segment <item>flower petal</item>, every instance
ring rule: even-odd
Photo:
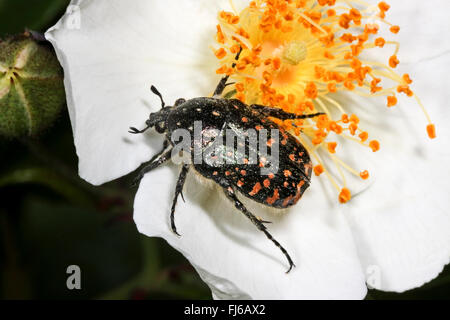
[[[67,13],[58,24],[47,32],[46,37],[53,43],[66,74],[67,101],[72,123],[77,151],[80,161],[79,165],[80,175],[92,184],[99,184],[112,180],[128,173],[147,160],[155,148],[160,148],[159,143],[144,135],[133,136],[127,132],[129,126],[142,127],[150,112],[159,109],[160,102],[148,89],[153,84],[158,87],[170,105],[179,97],[189,98],[208,94],[213,91],[218,76],[208,66],[214,65],[215,57],[206,44],[213,41],[218,9],[222,2],[177,0],[161,1],[134,0],[130,2],[119,0],[73,0]]]
[[[401,43],[401,51],[399,58],[402,63],[417,63],[427,58],[437,57],[450,52],[450,37],[445,36],[450,27],[447,11],[448,7],[448,1],[444,0],[435,0],[431,2],[419,0],[396,0],[391,3],[391,8],[387,14],[387,19],[392,23],[401,27],[401,30],[397,37]]]
[[[335,202],[325,201],[324,193],[308,191],[294,210],[287,214],[277,213],[268,213],[266,209],[249,201],[245,201],[246,207],[256,215],[273,222],[268,227],[273,236],[288,250],[297,266],[288,275],[284,274],[288,266],[284,256],[260,231],[223,196],[223,192],[217,188],[208,188],[195,179],[197,175],[191,172],[185,187],[186,204],[179,200],[176,212],[176,225],[182,237],[178,238],[170,230],[169,215],[175,188],[176,176],[179,170],[168,167],[163,167],[147,175],[142,182],[136,197],[134,210],[135,214],[134,218],[140,232],[150,236],[162,237],[187,257],[210,287],[215,298],[229,299],[362,299],[366,293],[365,280],[357,257],[353,240],[347,224],[341,213],[334,208]],[[240,199],[244,200],[245,196],[239,195]],[[315,180],[319,189],[321,184]]]
[[[450,112],[447,106],[450,97],[447,86],[450,80],[448,73],[450,62],[450,54],[432,59],[425,59],[420,63],[407,66],[416,81],[412,88],[421,97],[436,122],[438,133],[438,139],[432,141],[427,138],[425,130],[426,121],[414,99],[402,98],[398,106],[389,110],[374,106],[374,116],[369,123],[369,130],[380,140],[382,148],[374,157],[379,164],[375,173],[376,181],[367,191],[355,197],[345,210],[352,228],[360,257],[366,270],[373,275],[368,280],[369,285],[382,290],[402,292],[420,286],[436,277],[450,260],[450,203],[448,195],[450,170],[448,166],[450,158],[448,137],[450,133],[448,124],[450,120]]]

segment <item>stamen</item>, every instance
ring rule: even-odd
[[[327,115],[301,121],[276,121],[282,128],[296,135],[308,150],[315,164],[314,170],[315,176],[326,176],[338,192],[340,202],[345,203],[351,199],[351,193],[346,186],[346,174],[350,174],[365,180],[369,178],[368,170],[354,169],[339,159],[338,154],[346,151],[340,140],[346,140],[377,153],[382,146],[376,139],[369,140],[369,132],[363,130],[364,125],[357,116],[346,111],[347,107],[336,101],[330,94],[341,91],[354,93],[366,98],[384,96],[388,108],[398,104],[398,93],[414,98],[426,117],[428,136],[432,139],[436,138],[436,129],[426,109],[412,89],[412,79],[409,74],[400,75],[394,70],[399,64],[399,43],[377,36],[381,26],[387,27],[394,35],[401,31],[399,27],[385,20],[390,7],[385,1],[373,6],[361,0],[252,0],[248,7],[238,13],[230,0],[233,12],[219,12],[216,40],[219,46],[213,52],[220,62],[217,73],[230,75],[236,84],[227,88],[226,94],[234,91],[235,97],[249,104],[263,104],[299,114],[323,112]],[[384,62],[363,60],[359,56],[366,50],[377,50],[388,45],[393,47],[393,55],[386,57]],[[242,46],[243,50],[235,69],[230,67],[234,62],[234,56]],[[340,178],[339,184],[326,165],[335,166]],[[391,87],[384,87],[385,79],[396,84]]]

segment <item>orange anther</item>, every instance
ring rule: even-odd
[[[240,19],[238,16],[233,16],[229,21],[230,24],[235,24],[239,23]]]
[[[225,41],[226,39],[223,33],[220,25],[217,25],[217,41],[221,44],[225,44]]]
[[[316,165],[318,166],[314,167],[314,172],[316,176],[320,176],[324,171],[324,167],[321,165]]]
[[[328,17],[332,17],[336,15],[336,11],[332,9],[328,9],[330,10],[327,10],[327,15]]]
[[[427,132],[430,139],[435,139],[437,137],[436,134],[436,129],[434,124],[429,124],[427,127]]]
[[[359,137],[363,143],[364,142],[367,141],[369,137],[369,134],[367,132],[363,132],[359,134]]]
[[[408,85],[401,85],[397,87],[397,92],[399,93],[403,93],[407,95],[408,97],[412,97],[414,94],[413,92]]]
[[[377,38],[375,41],[375,45],[381,48],[383,48],[386,43],[386,40],[384,38],[380,37],[381,38]]]
[[[405,83],[410,84],[414,83],[413,82],[409,75],[410,74],[404,74],[403,77],[403,81],[404,79]]]
[[[223,66],[218,69],[216,71],[217,74],[225,74],[227,72],[228,68],[227,66]]]
[[[244,103],[246,103],[246,98],[244,94],[242,93],[238,93],[236,96],[237,99]]]
[[[343,188],[339,196],[339,202],[343,204],[349,202],[351,199],[351,193],[349,189],[345,188]]]
[[[279,70],[281,66],[281,59],[277,57],[272,61],[272,62],[275,70]]]
[[[328,148],[328,151],[333,154],[337,152],[336,151],[337,143],[335,142],[331,142],[327,144]]]
[[[373,152],[376,152],[380,150],[380,143],[376,140],[374,140],[370,142],[369,145]]]
[[[223,59],[227,54],[224,48],[219,48],[221,49],[216,50],[214,54],[215,54],[215,56],[219,59]]]
[[[340,17],[339,24],[342,28],[347,29],[351,26],[350,25],[351,19],[349,15],[344,13]]]
[[[389,64],[391,68],[396,68],[400,62],[397,57],[398,56],[394,55],[392,56],[391,56],[389,60]]]
[[[388,96],[387,98],[388,104],[387,102],[388,107],[392,107],[397,105],[398,101],[395,95],[391,96]]]
[[[344,34],[339,38],[343,41],[346,42],[351,43],[356,40],[356,36],[355,38],[352,34],[346,33]]]
[[[360,25],[361,23],[362,16],[359,10],[352,8],[349,13],[350,17],[354,22],[356,25]]]
[[[355,86],[352,81],[348,80],[344,82],[344,87],[345,87],[349,90],[351,91],[355,89]]]
[[[369,178],[370,176],[368,171],[366,170],[360,173],[360,177],[364,180],[370,179]]]
[[[384,12],[388,11],[390,9],[390,5],[389,5],[385,2],[380,2],[378,5],[379,9]]]
[[[237,83],[235,86],[235,87],[238,92],[243,92],[244,90],[244,84],[240,83]]]
[[[390,29],[391,32],[395,34],[396,34],[400,31],[400,27],[398,26],[392,26]]]
[[[352,114],[350,117],[350,122],[357,124],[359,124],[360,120],[355,114]]]
[[[349,128],[351,135],[355,135],[358,129],[358,127],[355,123],[351,123],[349,127]]]
[[[294,18],[294,13],[290,11],[290,12],[287,13],[284,17],[285,20],[288,21],[292,21]]]
[[[333,93],[337,92],[337,90],[336,83],[328,83],[328,86],[327,87],[329,92]]]
[[[319,137],[317,137],[313,139],[312,142],[314,145],[320,145],[323,141],[323,139]]]
[[[316,86],[315,83],[311,82],[309,82],[306,87],[305,91],[305,95],[309,98],[312,99],[316,99],[318,95],[318,91]]]
[[[335,56],[328,51],[327,50],[324,54],[324,57],[328,59],[335,59]]]

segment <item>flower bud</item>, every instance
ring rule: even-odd
[[[14,36],[0,41],[0,136],[11,138],[17,138],[25,136],[35,136],[47,128],[54,122],[65,103],[65,96],[63,80],[63,72],[52,47],[45,42],[39,42],[28,31],[23,34]]]

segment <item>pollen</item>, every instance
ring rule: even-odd
[[[376,152],[380,150],[380,143],[376,140],[374,140],[370,142],[369,145],[373,152]]]
[[[346,188],[342,189],[339,195],[339,200],[342,204],[346,203],[350,201],[352,196],[350,190]]]
[[[335,99],[335,93],[341,92],[347,95],[355,95],[369,99],[373,97],[385,97],[385,108],[398,105],[398,93],[415,99],[425,116],[428,138],[436,139],[436,129],[426,109],[412,88],[413,80],[409,74],[397,74],[396,69],[401,62],[400,44],[386,37],[379,37],[379,31],[390,30],[392,38],[400,31],[400,27],[386,20],[391,6],[383,1],[374,7],[358,0],[253,0],[241,11],[219,12],[215,46],[213,50],[218,62],[216,73],[230,75],[235,84],[228,86],[225,93],[234,94],[236,98],[248,104],[258,104],[278,108],[290,113],[305,114],[321,112],[326,115],[310,119],[277,122],[283,129],[296,136],[309,152],[314,163],[315,176],[325,176],[335,188],[340,202],[344,203],[351,200],[351,193],[347,186],[347,174],[368,180],[368,171],[355,169],[340,158],[340,153],[345,153],[347,144],[340,141],[349,142],[376,152],[382,147],[378,140],[368,138],[373,136],[364,128],[367,120],[358,117],[359,111],[349,111],[347,106]],[[370,52],[377,56],[379,48],[392,49],[392,53],[375,62],[362,57],[364,52]],[[363,115],[372,104],[358,106]],[[242,48],[239,61],[235,61],[235,55]],[[230,68],[235,63],[236,67]]]
[[[364,180],[370,179],[369,178],[370,176],[368,171],[366,170],[360,173],[360,177]]]
[[[430,139],[435,139],[436,137],[436,129],[434,124],[431,124],[427,126],[427,131]]]
[[[223,59],[226,55],[227,53],[224,48],[222,48],[218,49],[215,53],[215,56],[219,59]]]
[[[318,165],[314,167],[314,172],[316,176],[320,176],[324,171],[324,169],[322,165]]]

